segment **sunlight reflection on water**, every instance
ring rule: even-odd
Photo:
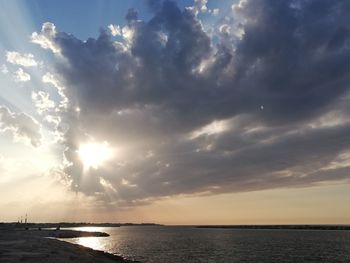
[[[104,229],[106,228],[100,227],[76,227],[74,228],[68,228],[70,229],[80,231],[96,232],[104,232]]]
[[[108,237],[82,237],[80,238],[73,238],[70,240],[74,243],[87,247],[97,250],[101,250],[105,251],[108,247],[109,242],[106,239],[110,238]],[[74,228],[69,228],[71,229],[79,231],[96,232],[106,232],[104,227],[76,227]]]
[[[102,239],[99,237],[85,237],[81,238],[76,238],[75,240],[77,244],[88,247],[98,250],[100,250],[104,247],[103,246],[100,241]]]

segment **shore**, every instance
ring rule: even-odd
[[[56,239],[57,238],[90,237],[95,237],[108,236],[108,234],[100,232],[89,232],[69,230],[46,230],[28,229],[30,230],[20,229],[0,228],[0,262],[4,262],[13,263],[17,262],[40,263],[48,262],[57,263],[63,262],[110,263],[130,263],[135,261],[124,260],[122,257],[70,243]]]

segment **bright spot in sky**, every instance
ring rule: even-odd
[[[96,169],[103,164],[103,163],[111,158],[113,154],[112,150],[109,146],[107,142],[102,142],[104,143],[89,143],[80,145],[79,149],[77,152],[84,166],[84,169],[88,169],[92,168]]]

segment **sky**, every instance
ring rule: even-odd
[[[262,0],[190,0],[182,1],[160,0],[100,0],[55,1],[51,0],[0,0],[0,221],[14,221],[28,213],[29,221],[38,222],[75,221],[98,222],[151,222],[172,224],[350,224],[350,107],[350,1],[288,0],[284,1]]]

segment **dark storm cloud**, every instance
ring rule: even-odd
[[[137,21],[138,19],[138,14],[137,10],[136,10],[132,8],[130,9],[129,9],[125,17],[125,18],[129,23],[133,21]]]
[[[180,193],[205,192],[218,193],[234,191],[263,189],[279,187],[305,186],[322,181],[334,181],[348,179],[348,175],[341,172],[345,167],[341,167],[337,174],[336,169],[328,168],[324,170],[327,165],[334,161],[337,156],[350,146],[349,131],[350,127],[348,123],[340,127],[325,128],[316,130],[312,129],[302,132],[298,132],[278,138],[272,143],[259,142],[238,144],[239,148],[235,150],[233,142],[249,140],[244,134],[235,135],[229,134],[221,136],[223,140],[227,140],[226,144],[231,145],[231,149],[214,148],[210,151],[196,152],[192,150],[195,145],[189,145],[184,142],[176,145],[176,149],[168,150],[175,145],[173,144],[158,153],[163,157],[165,162],[169,161],[169,168],[165,164],[151,165],[151,160],[141,163],[139,169],[147,169],[146,177],[143,173],[135,176],[133,183],[141,183],[143,192],[134,191],[138,198],[160,195],[158,196]]]
[[[69,65],[63,64],[59,71],[64,75],[68,85],[72,87],[73,91],[79,98],[82,110],[89,107],[107,111],[137,106],[142,107],[149,105],[163,108],[176,118],[182,118],[181,122],[196,122],[202,118],[207,119],[205,112],[201,118],[194,116],[190,119],[193,114],[200,115],[203,108],[207,107],[210,98],[203,98],[203,106],[198,94],[204,93],[200,96],[210,96],[212,87],[204,82],[205,81],[191,73],[196,68],[202,60],[208,57],[211,51],[210,40],[203,30],[199,22],[190,11],[180,11],[175,3],[166,1],[162,9],[148,23],[131,20],[128,29],[133,36],[129,52],[117,51],[107,32],[102,32],[98,39],[88,39],[85,43],[68,34],[60,33],[56,37],[55,41],[59,46],[64,57],[69,60]],[[189,113],[188,121],[183,119]],[[191,111],[195,107],[196,112]]]
[[[235,6],[231,17],[225,17],[215,30],[216,41],[206,32],[196,14],[189,7],[181,11],[174,1],[149,1],[153,16],[148,22],[138,20],[137,11],[130,9],[126,16],[126,25],[122,30],[123,40],[116,41],[108,32],[102,30],[98,38],[84,41],[63,32],[47,33],[51,46],[59,49],[64,60],[59,59],[56,65],[56,73],[64,83],[71,110],[78,106],[81,111],[61,118],[70,127],[65,135],[66,159],[73,164],[65,169],[76,189],[92,194],[101,193],[106,187],[113,191],[113,199],[127,203],[183,193],[212,193],[244,191],[282,187],[310,186],[324,181],[349,180],[347,162],[349,146],[349,129],[348,108],[350,57],[350,3],[346,1],[279,1],[259,0],[255,1],[243,1]],[[121,153],[105,166],[82,175],[83,168],[76,153],[79,143],[90,137],[121,147]]]
[[[236,80],[239,86],[244,87],[244,93],[255,94],[256,98],[251,99],[268,105],[266,117],[273,122],[287,122],[304,120],[322,112],[328,104],[347,90],[349,81],[349,74],[348,70],[350,61],[349,44],[347,32],[349,28],[347,21],[350,17],[349,2],[341,1],[248,1],[247,5],[239,11],[248,19],[244,29],[245,34],[242,40],[237,46],[235,67],[237,72]]]

